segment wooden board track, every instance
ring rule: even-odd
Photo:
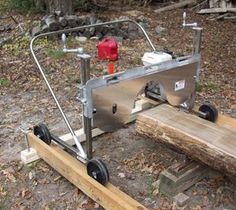
[[[87,174],[85,165],[79,161],[74,158],[58,146],[54,144],[50,145],[50,146],[46,144],[33,134],[29,132],[28,137],[30,146],[35,149],[40,157],[57,171],[69,181],[77,187],[92,199],[106,209],[111,210],[144,210],[148,209],[142,205],[126,194],[121,191],[110,183],[107,184],[106,187],[102,185],[89,176]]]
[[[178,109],[166,104],[164,104],[138,114],[136,122],[136,128],[137,132],[169,145],[185,153],[192,158],[202,162],[207,165],[223,172],[236,176],[236,120],[222,115],[220,115],[216,123],[213,123],[200,118],[192,114],[186,113]]]

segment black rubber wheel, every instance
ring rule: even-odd
[[[106,185],[108,183],[109,179],[109,175],[108,170],[106,166],[102,160],[98,159],[91,159],[87,164],[87,172],[89,176],[90,176],[101,184],[104,185]]]
[[[41,124],[34,126],[33,130],[34,134],[35,135],[47,144],[50,145],[51,143],[51,135],[46,125],[42,123]]]
[[[199,107],[199,111],[205,113],[206,115],[207,116],[203,118],[209,121],[214,122],[217,120],[218,115],[218,111],[215,107],[215,106],[209,103],[205,103],[207,104],[204,104]]]

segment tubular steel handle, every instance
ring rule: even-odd
[[[186,23],[186,12],[184,12],[183,15],[183,22],[182,26],[185,27],[197,27],[197,23],[196,22],[192,23]]]
[[[77,137],[76,136],[74,131],[71,126],[67,117],[63,111],[56,96],[53,91],[51,86],[36,56],[34,49],[34,43],[36,40],[45,36],[55,35],[63,33],[76,31],[82,29],[107,25],[111,25],[119,23],[128,22],[134,23],[138,28],[140,28],[148,42],[154,51],[156,51],[156,50],[149,37],[143,27],[135,21],[128,19],[122,19],[124,20],[119,20],[101,23],[77,27],[69,29],[62,30],[51,32],[40,34],[36,36],[31,40],[30,45],[30,50],[34,60],[46,84],[58,108],[61,114],[63,119],[67,126],[80,152],[81,157],[85,159],[87,158],[87,156],[84,151]]]
[[[148,42],[153,50],[154,51],[156,51],[156,49],[150,39],[144,28],[138,23],[136,21],[128,19],[121,19],[123,20],[118,20],[101,23],[94,24],[82,26],[77,27],[68,29],[61,30],[50,32],[40,34],[36,36],[32,39],[30,45],[30,49],[33,56],[35,54],[33,48],[34,42],[39,38],[46,36],[54,35],[71,32],[81,30],[79,29],[84,29],[88,28],[101,26],[106,25],[113,25],[119,23],[130,22],[134,24],[139,28],[140,28]],[[36,58],[37,60],[36,56],[34,59]]]

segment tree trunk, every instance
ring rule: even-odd
[[[58,11],[62,12],[63,15],[69,15],[73,13],[72,2],[72,0],[47,0],[48,12],[50,13],[54,13]]]
[[[226,173],[236,176],[236,120],[228,117],[228,124],[234,125],[234,128],[230,129],[223,127],[219,122],[213,123],[193,115],[182,112],[168,105],[161,105],[157,107],[141,113],[136,120],[136,129],[138,133],[145,135],[170,146],[186,154],[193,159],[200,161],[207,165],[220,171]],[[222,118],[220,115],[218,121]]]

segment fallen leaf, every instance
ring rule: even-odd
[[[2,171],[3,175],[5,175],[8,180],[10,180],[10,181],[15,183],[16,181],[16,179],[14,175],[13,176],[13,171],[16,172],[13,170],[12,172],[11,168],[8,168]]]
[[[25,189],[21,191],[21,194],[22,198],[28,199],[32,197],[32,193],[27,189]]]
[[[43,207],[43,210],[50,210],[50,209],[47,205]]]
[[[125,178],[125,174],[123,173],[118,173],[118,177],[123,178]]]
[[[2,196],[6,196],[7,194],[7,193],[2,186],[1,188],[0,186],[0,195]]]
[[[194,207],[193,210],[202,210],[201,206],[198,205]]]

